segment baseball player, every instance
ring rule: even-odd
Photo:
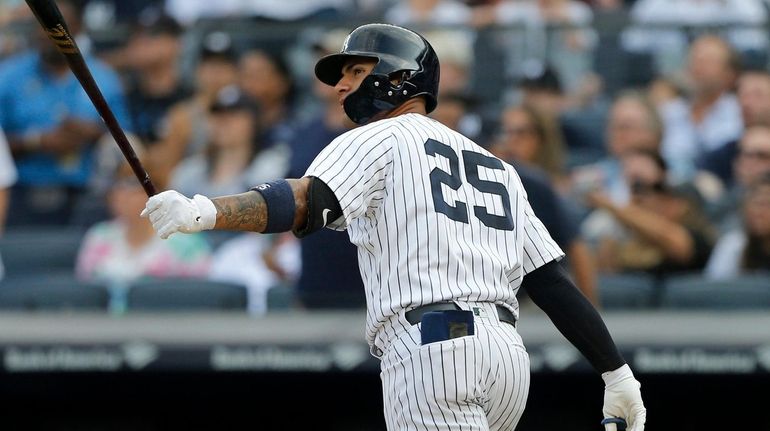
[[[301,237],[323,228],[347,230],[357,250],[367,301],[366,337],[374,355],[380,358],[386,423],[389,430],[514,430],[524,408],[529,386],[529,359],[516,328],[518,316],[517,291],[522,285],[568,339],[605,379],[604,418],[624,418],[632,431],[643,431],[646,412],[640,395],[640,385],[618,351],[600,316],[564,273],[558,262],[564,255],[532,211],[516,171],[462,135],[425,116],[435,108],[440,64],[429,42],[413,31],[385,24],[368,24],[351,31],[340,52],[319,59],[314,73],[323,82],[334,87],[347,115],[361,126],[339,136],[316,157],[303,178],[273,181],[236,195],[213,198],[197,195],[190,199],[172,190],[150,198],[142,215],[148,217],[162,239],[176,232],[190,233],[208,229],[246,230],[266,233],[290,231]]]

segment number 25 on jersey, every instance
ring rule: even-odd
[[[503,162],[496,158],[466,150],[461,151],[466,180],[473,187],[480,192],[499,196],[504,210],[504,215],[489,214],[487,207],[478,205],[473,205],[473,214],[485,225],[491,228],[502,230],[513,230],[514,226],[511,212],[510,195],[504,184],[498,182],[479,179],[479,166],[495,170],[504,170]],[[444,198],[441,188],[441,183],[456,191],[463,185],[459,170],[460,161],[457,153],[452,147],[432,139],[428,139],[425,143],[425,152],[430,156],[441,155],[449,161],[449,173],[437,167],[430,172],[430,179],[434,206],[437,212],[443,213],[452,220],[463,223],[469,223],[468,205],[464,202],[457,200],[451,206]]]

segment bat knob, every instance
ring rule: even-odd
[[[627,424],[625,420],[621,418],[606,418],[601,421],[601,424],[605,426],[605,431],[626,431]]]

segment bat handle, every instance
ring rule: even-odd
[[[621,418],[606,418],[601,421],[601,424],[605,426],[605,431],[626,431],[627,424],[625,420]]]

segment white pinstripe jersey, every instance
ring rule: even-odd
[[[358,247],[358,258],[367,298],[367,340],[373,345],[380,330],[387,330],[385,323],[402,310],[437,302],[454,300],[505,303],[517,314],[519,306],[515,296],[523,275],[548,262],[562,257],[563,253],[534,214],[516,171],[467,138],[436,121],[420,114],[405,114],[356,128],[338,137],[319,154],[308,169],[305,175],[319,178],[329,186],[339,200],[344,215],[326,226],[338,230],[347,229],[352,243]]]

